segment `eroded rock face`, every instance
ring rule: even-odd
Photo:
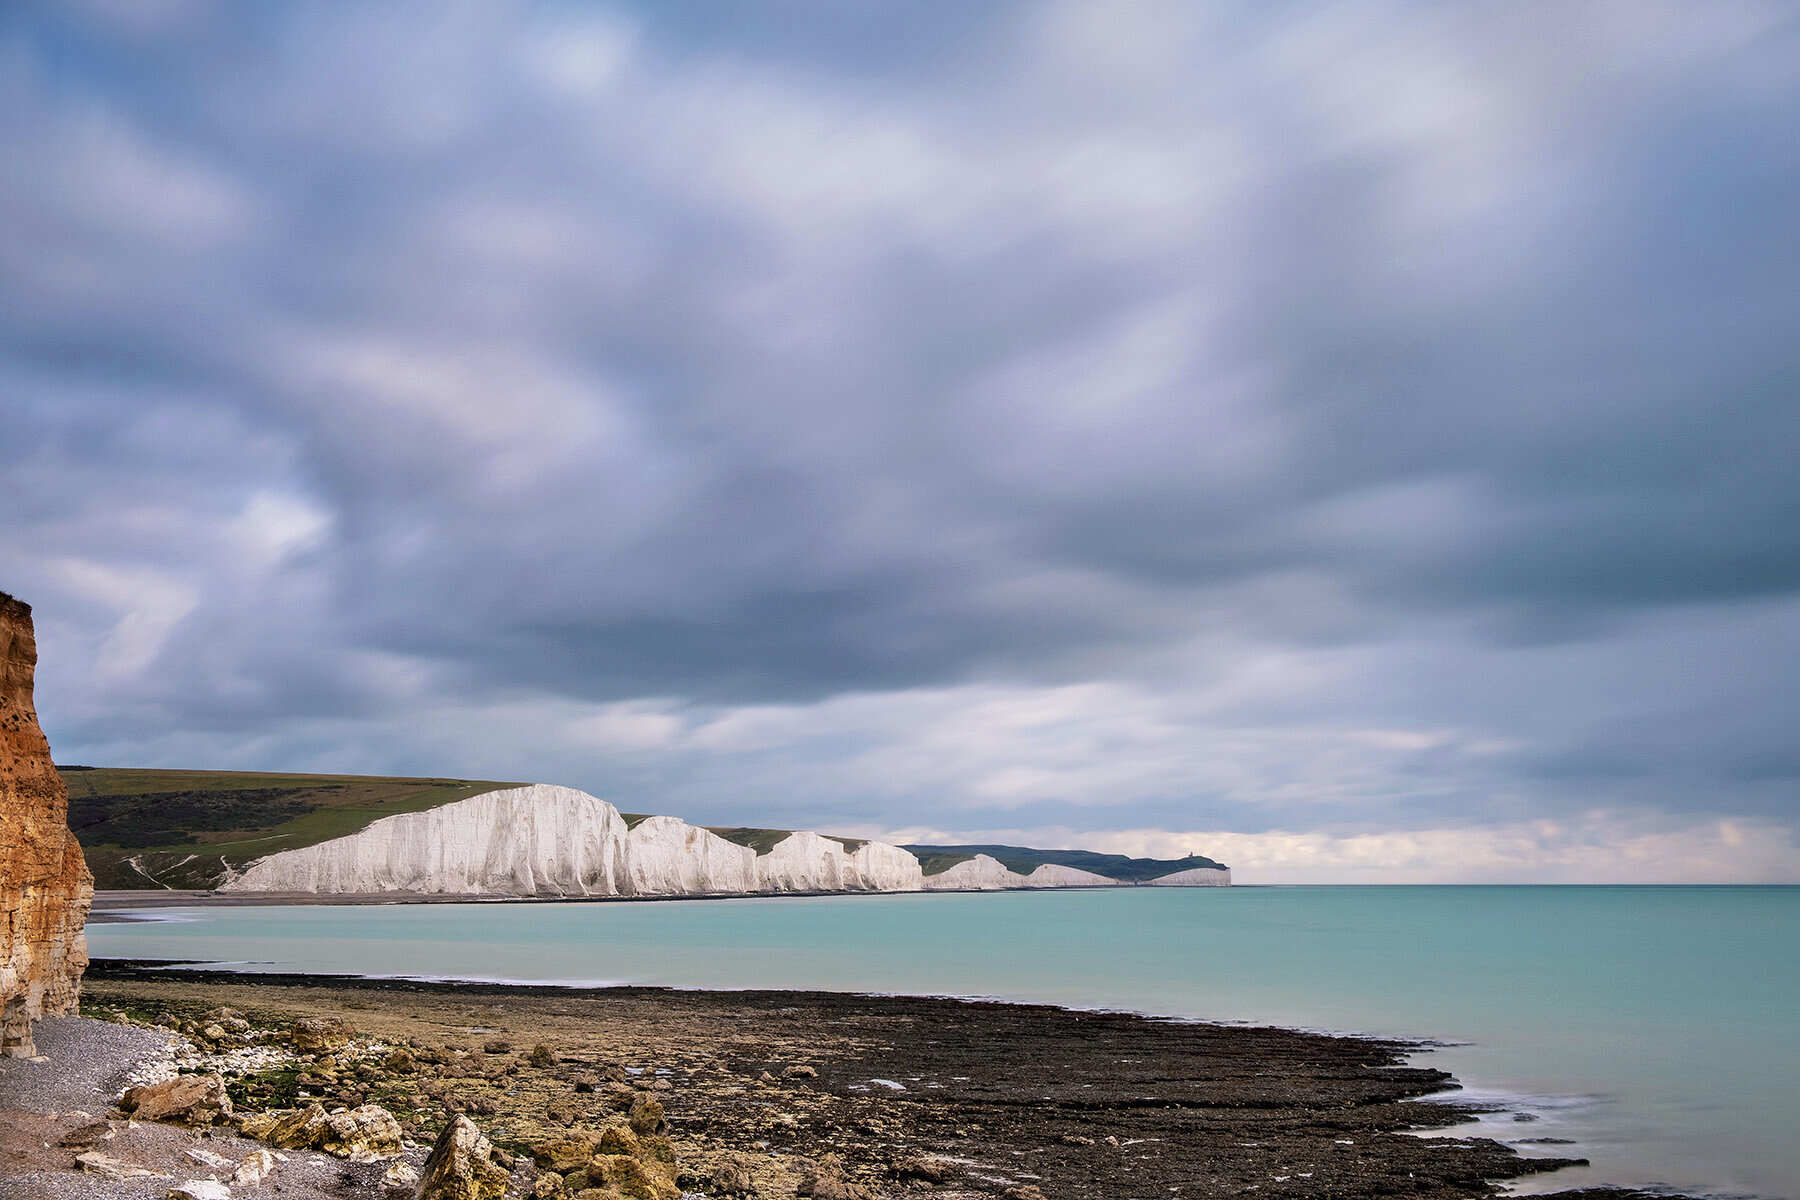
[[[41,1015],[63,1015],[75,1011],[87,958],[83,929],[93,893],[92,877],[67,823],[67,795],[38,722],[33,699],[36,652],[30,606],[0,592],[0,1055],[26,1057],[36,1054],[29,1023]]]

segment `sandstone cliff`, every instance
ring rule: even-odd
[[[83,928],[94,889],[79,846],[67,827],[67,796],[37,719],[33,698],[36,646],[29,606],[0,592],[0,1054],[22,1058],[35,1054],[29,1024],[36,1017],[74,1012],[87,959]]]

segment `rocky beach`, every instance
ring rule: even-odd
[[[952,1200],[1205,1195],[1477,1197],[1499,1193],[1495,1180],[1557,1168],[1553,1145],[1529,1159],[1490,1139],[1412,1136],[1460,1123],[1469,1107],[1419,1099],[1454,1085],[1445,1073],[1410,1061],[1419,1045],[1276,1029],[1186,1023],[1030,1005],[826,993],[579,989],[236,974],[103,960],[89,972],[82,1018],[45,1024],[63,1065],[102,1058],[110,1069],[55,1067],[70,1083],[45,1089],[43,1063],[6,1063],[0,1082],[7,1132],[0,1167],[19,1199],[162,1197],[184,1182],[216,1182],[232,1195],[263,1193],[236,1173],[264,1150],[283,1197],[387,1197],[416,1195],[430,1146],[481,1137],[488,1176],[468,1176],[466,1196],[613,1197],[745,1196],[861,1200],[923,1192]],[[123,1089],[156,1078],[190,1081],[160,1121],[118,1107]]]

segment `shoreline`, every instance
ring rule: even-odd
[[[723,892],[670,895],[519,895],[502,893],[348,892],[223,892],[215,890],[142,889],[95,891],[88,921],[103,924],[112,912],[175,907],[377,906],[449,904],[564,904],[657,903],[835,897],[950,896],[992,894],[1027,894],[1137,890],[1152,885],[1120,882],[1111,884],[1032,888],[794,891]],[[1197,886],[1188,890],[1214,890]]]
[[[933,1154],[958,1163],[963,1183],[938,1188],[940,1196],[998,1196],[1008,1186],[1038,1186],[1047,1197],[1225,1195],[1305,1197],[1392,1194],[1449,1198],[1503,1194],[1495,1181],[1537,1174],[1581,1160],[1522,1156],[1491,1138],[1415,1134],[1455,1126],[1498,1106],[1442,1098],[1459,1085],[1448,1073],[1407,1061],[1438,1042],[1173,1019],[994,1000],[820,992],[430,981],[254,972],[101,958],[90,967],[88,1003],[185,1002],[278,1012],[332,1013],[397,1034],[472,1037],[467,1031],[504,1028],[526,1040],[583,1041],[579,1054],[629,1062],[633,1052],[675,1081],[669,1116],[685,1155],[701,1165],[717,1154],[752,1150],[768,1159],[768,1196],[782,1197],[783,1171],[822,1153],[838,1153],[878,1196],[901,1187],[891,1176],[896,1154]],[[536,1119],[498,1097],[497,1129],[525,1129]],[[1642,1196],[1628,1190],[1584,1188],[1552,1194],[1569,1198]],[[818,1075],[790,1080],[784,1072],[801,1063]]]

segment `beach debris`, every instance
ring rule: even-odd
[[[330,1054],[348,1045],[355,1035],[353,1029],[339,1017],[317,1017],[298,1020],[290,1027],[289,1038],[295,1049],[304,1053]]]
[[[190,1180],[176,1186],[168,1191],[166,1200],[230,1200],[231,1193],[228,1186],[215,1180]]]
[[[234,1172],[232,1182],[239,1186],[258,1186],[274,1171],[276,1164],[275,1156],[267,1149],[258,1149],[249,1153]]]
[[[508,1172],[493,1161],[493,1146],[468,1117],[458,1115],[445,1126],[426,1160],[417,1194],[419,1200],[499,1200],[506,1190],[510,1179]]]
[[[84,1172],[113,1180],[124,1180],[163,1177],[163,1173],[135,1164],[115,1159],[99,1151],[88,1151],[76,1156],[76,1164]]]
[[[173,1121],[195,1126],[205,1126],[232,1115],[233,1108],[222,1076],[216,1073],[196,1076],[178,1076],[161,1082],[131,1087],[123,1094],[119,1107],[135,1119],[151,1121]]]

